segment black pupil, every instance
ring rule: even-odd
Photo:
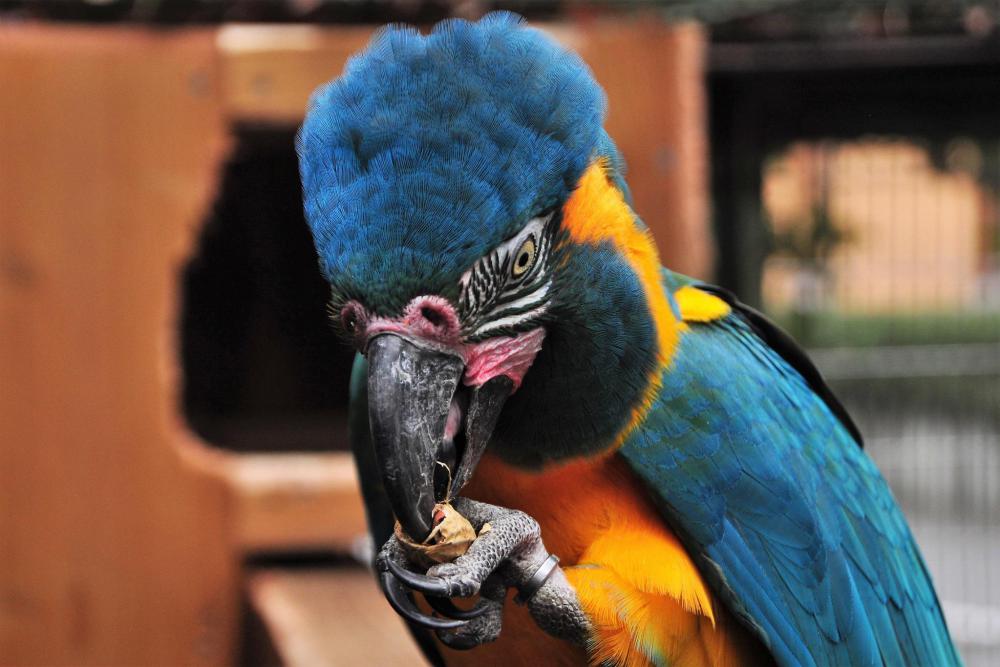
[[[527,264],[529,257],[529,253],[525,250],[520,256],[518,260],[518,265],[521,269]]]

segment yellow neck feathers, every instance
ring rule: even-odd
[[[594,162],[583,174],[576,189],[564,207],[563,226],[575,243],[596,245],[603,242],[610,242],[633,269],[642,287],[647,305],[657,333],[659,368],[653,372],[643,401],[634,411],[628,426],[617,438],[616,447],[645,416],[659,388],[660,369],[671,361],[682,327],[671,310],[663,285],[659,257],[653,240],[649,232],[639,221],[619,190],[609,181],[606,160],[601,159]]]

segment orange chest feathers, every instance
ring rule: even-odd
[[[534,623],[526,609],[507,600],[502,634],[496,642],[465,653],[443,650],[448,665],[528,664],[565,665],[599,664],[632,665],[752,665],[759,648],[716,601],[682,546],[659,516],[637,480],[622,460],[613,455],[568,465],[531,475],[486,455],[464,495],[477,500],[524,511],[538,520],[546,547],[558,557],[595,629],[589,657],[583,650],[545,635]]]

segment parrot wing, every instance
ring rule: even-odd
[[[662,376],[662,388],[644,420],[626,440],[619,452],[648,487],[666,521],[680,537],[709,584],[733,612],[760,637],[780,665],[960,665],[922,557],[884,479],[860,447],[856,428],[803,352],[773,324],[722,292],[664,275],[668,288],[696,289],[727,304],[716,319],[690,322]]]

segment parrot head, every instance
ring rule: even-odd
[[[446,21],[426,37],[411,29],[390,26],[375,36],[367,49],[350,60],[342,76],[316,91],[297,140],[306,211],[322,270],[332,289],[331,313],[338,329],[368,359],[368,399],[371,434],[386,491],[402,527],[417,540],[428,535],[434,503],[458,492],[471,476],[487,445],[507,463],[528,468],[605,451],[623,434],[646,399],[673,330],[660,283],[659,261],[647,230],[632,212],[619,154],[603,129],[605,96],[582,61],[512,14],[491,14],[478,22]]]

